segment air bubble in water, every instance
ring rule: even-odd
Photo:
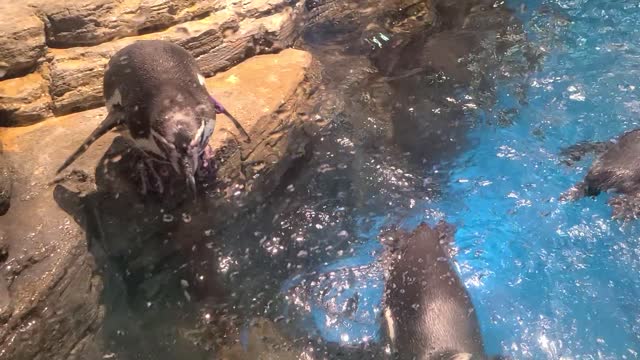
[[[182,218],[183,222],[188,223],[190,223],[192,219],[191,218],[190,214],[182,213]]]

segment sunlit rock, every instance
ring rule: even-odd
[[[31,73],[26,76],[0,81],[0,126],[24,125],[36,122],[53,115],[51,109],[52,105],[48,90],[48,81],[39,73]]]
[[[150,30],[166,28],[175,24],[193,19],[224,8],[224,1],[181,0],[177,1],[163,0],[158,1],[138,0],[90,0],[71,2],[32,0],[32,4],[42,15],[46,22],[47,44],[52,47],[65,48],[76,46],[88,46],[95,45],[121,37],[137,35],[141,31],[150,32]]]
[[[44,26],[42,22],[35,14],[32,9],[12,1],[2,1],[0,7],[0,79],[15,77],[31,71],[43,60],[46,48],[45,43]]]
[[[140,39],[161,39],[176,43],[188,50],[196,59],[204,75],[209,77],[218,71],[226,69],[253,55],[278,51],[290,45],[294,38],[294,11],[290,8],[285,8],[280,12],[260,18],[244,18],[230,9],[215,12],[204,18],[179,24],[162,31],[145,35],[124,38],[89,47],[78,47],[67,49],[51,49],[49,53],[51,60],[51,94],[54,106],[54,112],[59,115],[103,105],[102,90],[102,79],[109,57],[120,49]]]

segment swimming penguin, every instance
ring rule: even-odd
[[[56,173],[61,172],[87,150],[92,143],[112,129],[117,129],[134,147],[142,151],[144,160],[139,164],[143,195],[149,186],[148,173],[154,177],[159,192],[163,192],[163,185],[153,166],[153,161],[170,164],[177,173],[185,176],[189,188],[195,194],[195,173],[211,154],[208,142],[215,128],[216,114],[225,114],[249,142],[249,136],[237,120],[209,94],[205,86],[205,79],[192,55],[182,47],[167,41],[157,40],[141,40],[122,48],[111,57],[104,75],[103,89],[108,115],[81,145],[60,167]]]
[[[433,229],[423,222],[411,233],[398,230],[387,230],[380,235],[387,252],[384,260],[386,270],[382,317],[383,329],[393,359],[412,360],[475,360],[500,359],[504,357],[489,357],[485,355],[483,341],[473,304],[465,288],[450,263],[449,246],[452,241],[454,227],[442,221]]]
[[[582,142],[561,150],[561,154],[569,158],[566,163],[571,164],[582,159],[587,153],[593,153],[596,157],[584,178],[559,196],[560,201],[574,201],[586,197],[595,197],[604,192],[614,192],[615,196],[610,197],[608,203],[613,208],[613,218],[632,219],[640,218],[640,162],[637,157],[640,152],[640,129],[634,129],[621,134],[618,138],[600,142]]]

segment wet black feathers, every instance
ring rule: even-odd
[[[188,51],[177,45],[166,41],[156,40],[147,40],[136,42],[119,50],[110,58],[103,80],[103,92],[110,112],[105,119],[82,144],[63,164],[56,173],[61,172],[86,151],[89,146],[108,131],[119,126],[127,129],[132,138],[150,138],[152,129],[164,137],[172,138],[177,124],[167,123],[164,115],[174,107],[176,98],[185,99],[182,105],[185,109],[200,104],[211,104],[211,118],[215,120],[215,113],[206,88],[200,82],[198,77],[199,71],[195,60]],[[199,124],[193,123],[188,126],[193,131],[198,128]]]

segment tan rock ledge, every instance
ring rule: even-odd
[[[0,79],[15,77],[28,72],[36,68],[37,64],[43,60],[46,48],[45,44],[44,25],[40,19],[36,16],[33,10],[20,3],[12,1],[2,1],[0,4]]]
[[[55,48],[66,48],[98,45],[118,38],[127,37],[163,30],[171,26],[207,16],[216,12],[226,9],[235,13],[241,18],[258,18],[279,12],[290,3],[286,0],[170,0],[86,0],[73,2],[69,1],[26,0],[44,20],[46,27],[46,41],[49,46]]]
[[[49,95],[48,82],[40,73],[31,73],[26,76],[0,81],[0,126],[15,126],[28,125],[52,116],[52,102]]]
[[[53,111],[58,116],[73,112],[85,110],[103,105],[102,92],[102,78],[105,66],[111,56],[118,50],[138,40],[145,39],[161,39],[176,43],[188,50],[196,59],[204,75],[209,77],[218,71],[226,69],[255,54],[259,54],[276,52],[291,45],[295,37],[294,25],[295,13],[291,7],[285,7],[276,13],[258,18],[242,18],[235,12],[229,9],[216,12],[204,18],[179,24],[162,31],[145,35],[123,38],[95,46],[64,49],[50,49],[47,56],[50,60],[51,76],[50,92],[53,102]]]
[[[0,128],[0,137],[4,144],[4,154],[13,167],[15,175],[11,208],[0,220],[9,254],[7,260],[0,264],[1,273],[0,296],[0,359],[68,359],[71,352],[80,358],[100,358],[79,356],[95,346],[94,335],[101,325],[105,314],[99,299],[103,290],[103,281],[96,267],[102,261],[89,249],[85,232],[86,214],[73,217],[59,207],[60,201],[52,195],[53,186],[49,185],[56,169],[105,116],[105,110],[101,108],[51,119],[30,126],[15,128]],[[275,188],[280,178],[296,158],[302,155],[310,134],[319,129],[318,123],[309,121],[302,114],[313,101],[310,97],[315,87],[311,54],[288,48],[278,54],[256,56],[206,81],[211,93],[233,113],[250,133],[253,141],[241,149],[245,161],[243,165],[233,134],[234,128],[224,116],[220,115],[212,142],[220,157],[217,177],[222,179],[221,196],[209,199],[206,226],[212,229],[257,204]],[[153,267],[155,253],[171,253],[171,249],[154,250],[157,245],[157,231],[171,231],[179,240],[203,231],[201,227],[183,223],[179,214],[186,212],[184,207],[176,210],[175,221],[160,226],[153,219],[162,218],[160,210],[151,205],[137,206],[134,198],[120,199],[122,207],[109,214],[116,201],[112,195],[109,202],[99,203],[96,221],[103,221],[100,234],[90,234],[92,241],[100,241],[108,256],[125,258],[131,270]],[[96,188],[92,180],[97,166],[114,139],[114,134],[109,134],[98,141],[67,170],[76,174],[55,187],[55,194],[77,194],[76,201],[82,202],[89,198]],[[242,184],[244,201],[236,202],[236,184]],[[91,209],[90,202],[83,202],[84,209]],[[151,215],[143,219],[137,212]]]

